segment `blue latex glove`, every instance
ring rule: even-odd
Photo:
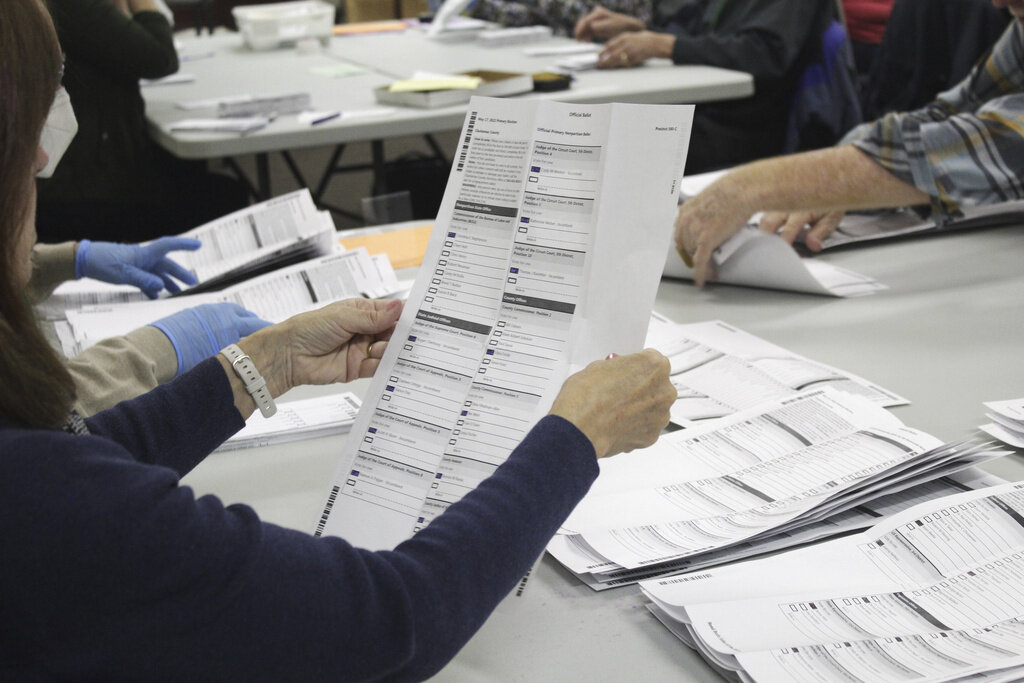
[[[115,284],[127,284],[137,286],[150,298],[155,298],[164,287],[171,293],[179,292],[180,288],[172,277],[188,285],[197,285],[197,279],[192,273],[166,256],[167,252],[178,250],[197,250],[202,245],[198,240],[178,237],[162,237],[146,245],[112,243],[81,240],[76,251],[75,262],[75,278],[87,277]]]
[[[203,360],[216,354],[224,347],[270,324],[238,304],[224,302],[201,305],[183,310],[151,323],[168,337],[175,351],[178,365],[177,376],[187,371]]]

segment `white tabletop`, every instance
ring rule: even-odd
[[[200,36],[179,35],[181,55],[213,55],[183,62],[179,73],[193,75],[194,81],[172,85],[144,86],[143,90],[151,136],[162,146],[180,158],[204,159],[457,130],[464,120],[466,104],[432,109],[393,106],[388,114],[366,115],[381,108],[374,100],[372,90],[419,70],[445,72],[485,69],[534,73],[549,69],[555,57],[526,57],[523,46],[488,48],[471,41],[437,43],[415,29],[403,32],[332,38],[326,48],[307,54],[292,47],[256,52],[244,46],[241,35],[227,32]],[[556,93],[521,95],[575,102],[692,103],[749,96],[754,91],[750,74],[705,66],[675,66],[664,60],[652,60],[648,65],[632,69],[582,72],[569,90]],[[342,117],[314,126],[299,123],[294,115],[280,116],[266,128],[246,135],[169,131],[170,124],[183,118],[216,117],[215,109],[184,111],[177,104],[235,95],[273,95],[297,92],[311,93],[313,109],[342,111]],[[370,71],[342,78],[315,73],[314,69],[335,67],[341,62],[360,64]],[[542,45],[567,45],[574,41],[554,37]]]
[[[891,289],[861,299],[836,299],[738,287],[710,286],[702,291],[679,281],[662,281],[655,309],[680,323],[720,319],[791,350],[863,376],[912,400],[911,405],[893,409],[898,418],[945,441],[970,435],[985,419],[982,401],[1024,397],[1024,363],[1021,352],[1024,328],[1024,227],[1008,227],[864,246],[819,256],[835,264],[873,276]],[[508,597],[478,634],[436,680],[443,681],[721,681],[717,675],[646,612],[636,586],[595,593],[578,582],[549,557],[543,557],[522,597]],[[216,492],[225,502],[248,502],[266,520],[308,531],[312,528],[337,461],[342,436],[212,456],[184,480],[200,493]],[[1024,478],[1019,454],[992,463],[988,469],[1010,479]],[[303,389],[297,395],[308,396],[328,389]],[[356,392],[365,390],[366,380],[355,385]]]

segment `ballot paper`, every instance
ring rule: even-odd
[[[343,452],[315,534],[341,535],[354,545],[376,549],[390,548],[412,535],[492,473],[549,407],[564,378],[575,369],[612,352],[640,351],[649,319],[687,147],[693,110],[691,106],[579,105],[547,101],[473,98],[460,137],[461,142],[420,273]]]
[[[562,534],[553,538],[547,549],[586,585],[597,592],[655,578],[724,565],[743,559],[755,557],[862,530],[874,525],[879,519],[896,513],[922,502],[964,491],[1005,483],[1003,479],[975,467],[969,467],[955,473],[916,485],[909,489],[886,495],[863,503],[854,508],[840,512],[786,531],[780,531],[718,551],[709,552],[672,562],[658,564],[650,568],[624,569],[593,552],[579,536]]]
[[[374,298],[388,295],[400,288],[386,255],[369,256],[364,248],[328,255],[256,277],[220,291],[125,304],[88,306],[66,311],[67,325],[56,330],[66,357],[71,358],[103,338],[123,334],[189,307],[206,303],[231,302],[239,304],[269,322],[279,322],[295,314],[322,306],[333,301],[359,296]]]
[[[690,567],[679,560],[696,563],[709,556],[717,563],[723,551],[782,532],[791,532],[879,497],[901,491],[1006,453],[985,443],[943,444],[928,434],[903,425],[895,416],[864,398],[826,388],[779,401],[764,403],[704,426],[663,436],[654,446],[631,453],[629,457],[603,460],[598,480],[563,525],[561,532],[579,537],[575,541],[606,562],[601,571],[647,568],[675,573]],[[590,571],[566,553],[566,544],[550,545],[548,550],[574,572]]]
[[[713,256],[715,264],[715,281],[725,284],[774,289],[837,297],[851,297],[869,295],[888,287],[865,275],[836,266],[816,257],[802,258],[791,245],[777,235],[762,232],[754,225],[747,225],[720,247]],[[667,251],[664,274],[669,277],[693,280],[693,270],[684,263],[673,241]]]
[[[865,397],[884,408],[907,404],[907,400],[863,378],[801,356],[721,321],[712,321],[682,325],[659,321],[651,324],[645,345],[658,350],[670,360],[671,379],[679,395],[671,410],[671,421],[677,425],[689,427],[706,420],[720,418],[764,401],[795,395],[810,388],[828,387]]]
[[[1009,445],[1019,448],[1024,448],[1024,398],[989,402],[983,404],[991,411],[985,415],[993,422],[979,426],[981,430]]]
[[[216,451],[227,451],[264,446],[336,434],[344,434],[350,430],[361,404],[360,400],[351,391],[337,395],[277,403],[277,412],[268,418],[258,412],[249,417],[244,427],[226,440]]]
[[[863,533],[757,561],[641,583],[661,621],[722,672],[754,681],[946,681],[986,673],[980,680],[1019,680],[1024,674],[1024,483],[1018,482],[956,494],[919,504],[883,521]]]
[[[308,189],[301,189],[247,207],[185,232],[179,235],[199,240],[203,245],[196,251],[174,251],[168,256],[198,277],[199,285],[192,287],[178,283],[184,291],[199,292],[222,287],[273,268],[331,253],[334,249],[336,231],[329,212],[317,210]],[[61,284],[48,299],[36,307],[42,318],[54,320],[63,318],[66,311],[86,306],[147,301],[147,297],[136,287],[125,285],[114,285],[90,279],[82,279]]]

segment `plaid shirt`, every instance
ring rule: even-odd
[[[931,196],[934,216],[939,222],[958,213],[959,207],[996,203],[1024,197],[1024,26],[1014,19],[984,61],[976,65],[964,80],[921,109],[904,113],[890,113],[875,121],[854,128],[843,139],[843,143],[851,143],[893,174]]]

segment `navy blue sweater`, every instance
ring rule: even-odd
[[[320,538],[261,522],[247,505],[224,505],[213,495],[197,499],[178,479],[244,423],[233,406],[228,379],[217,361],[210,359],[171,383],[88,419],[92,437],[0,424],[0,680],[377,680],[417,680],[435,673],[456,654],[528,568],[598,474],[592,444],[570,423],[558,417],[545,417],[496,473],[413,538],[386,553],[357,549],[338,538]]]

